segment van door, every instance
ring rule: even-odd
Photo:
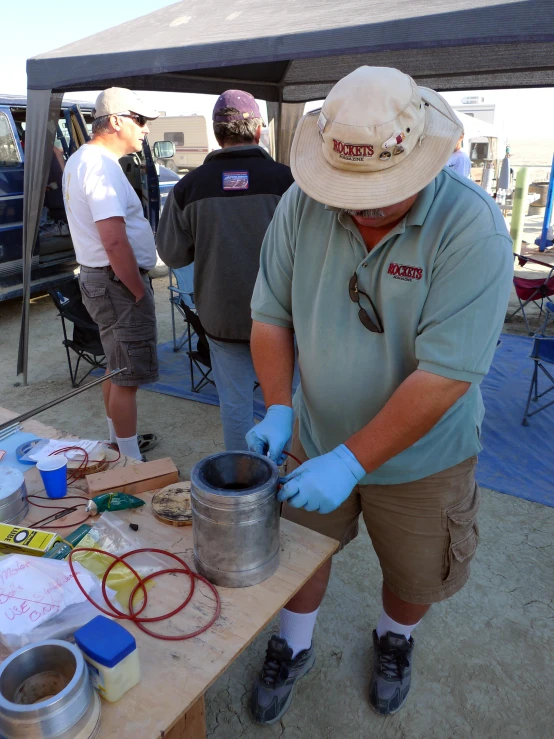
[[[88,131],[84,117],[80,109],[79,105],[75,104],[65,111],[65,119],[70,139],[69,146],[69,155],[73,154],[80,146],[90,141],[90,135]]]
[[[0,278],[8,277],[20,273],[22,266],[23,197],[23,149],[20,137],[9,107],[0,105]]]

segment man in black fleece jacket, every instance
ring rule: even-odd
[[[157,249],[162,260],[171,268],[180,268],[195,262],[194,299],[198,315],[208,337],[213,374],[219,396],[226,450],[247,450],[245,436],[253,424],[253,390],[256,378],[250,351],[251,314],[250,303],[259,265],[261,244],[280,198],[294,181],[289,168],[275,162],[259,144],[263,122],[257,103],[250,94],[239,90],[228,90],[219,97],[213,111],[214,134],[221,148],[206,156],[204,164],[181,179],[170,194],[163,211],[157,235]]]

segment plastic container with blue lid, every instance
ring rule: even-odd
[[[128,690],[136,685],[140,679],[140,668],[135,638],[121,625],[105,617],[100,615],[75,632],[74,637],[77,644],[87,662],[94,687],[105,700],[112,702],[119,700]]]

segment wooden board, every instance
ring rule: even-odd
[[[98,739],[203,739],[203,695],[207,689],[275,616],[278,612],[338,547],[338,542],[282,519],[281,532],[280,564],[274,575],[264,582],[249,588],[236,589],[218,588],[222,602],[221,616],[208,632],[187,641],[159,641],[145,634],[132,625],[124,624],[136,637],[141,668],[141,682],[115,704],[103,702],[101,726]],[[193,563],[192,527],[170,527],[156,520],[151,512],[152,493],[145,493],[146,506],[118,513],[126,522],[139,524],[137,534],[146,546],[157,547],[179,554],[191,567]],[[185,610],[167,622],[156,624],[157,630],[172,634],[192,631],[208,620],[213,612],[213,596],[202,584]],[[179,575],[168,575],[158,580],[149,595],[148,616],[155,616],[174,608],[188,590],[188,579]],[[38,472],[33,468],[25,473],[29,493],[44,492]],[[33,420],[31,429],[24,423],[24,429],[53,439],[52,430]],[[44,509],[35,509],[25,521],[28,526],[45,515]],[[85,480],[75,483],[83,491],[87,490]],[[7,651],[0,647],[0,659],[7,657]]]
[[[174,483],[160,490],[154,494],[152,501],[152,510],[155,517],[159,520],[169,525],[178,526],[192,525],[191,494],[191,485],[190,481],[183,481],[178,483]]]
[[[153,490],[158,490],[172,483],[178,482],[178,471],[171,458],[164,458],[142,463],[130,465],[122,469],[115,469],[86,476],[90,497],[105,493],[119,491],[134,495]]]

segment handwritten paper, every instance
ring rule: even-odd
[[[79,589],[71,573],[69,566],[66,561],[45,559],[19,554],[13,554],[0,559],[0,633],[20,636],[28,633],[41,624],[59,615],[69,606],[87,601]],[[89,595],[98,583],[89,572],[76,562],[75,569],[80,582]]]

